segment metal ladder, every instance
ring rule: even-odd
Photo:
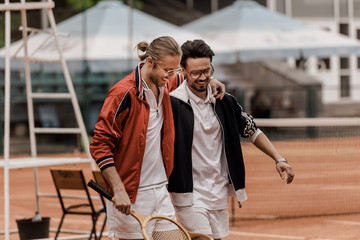
[[[52,31],[48,32],[43,30],[31,28],[27,28],[26,16],[22,18],[22,27],[21,27],[24,44],[23,44],[25,56],[23,57],[14,57],[18,59],[22,59],[25,63],[25,70],[26,86],[28,110],[31,151],[32,156],[36,157],[36,134],[81,134],[81,136],[85,146],[89,146],[89,142],[78,102],[76,94],[67,65],[63,56],[57,34],[55,19],[51,8],[46,8],[47,14]],[[59,60],[62,66],[62,70],[69,93],[36,93],[32,92],[31,76],[30,71],[30,62],[45,62],[48,60],[29,57],[27,49],[28,32],[32,33],[37,32],[42,32],[50,34],[54,39],[59,55]],[[35,127],[34,118],[34,107],[33,100],[36,99],[70,99],[73,106],[78,127],[72,128],[47,128]],[[84,148],[88,155],[90,158],[89,148]],[[26,15],[26,11],[21,15]]]
[[[4,129],[4,160],[0,162],[0,167],[4,167],[4,184],[5,236],[5,240],[10,240],[9,234],[10,232],[9,225],[10,209],[9,194],[9,170],[19,168],[32,167],[34,171],[35,190],[36,198],[36,206],[38,213],[40,210],[39,198],[43,196],[57,196],[53,194],[40,193],[37,167],[42,166],[60,165],[74,163],[90,163],[92,170],[96,168],[95,163],[92,159],[89,150],[89,141],[76,94],[66,62],[63,56],[57,32],[55,19],[53,13],[54,4],[53,0],[48,0],[41,2],[25,2],[25,0],[11,4],[9,0],[5,0],[5,4],[0,4],[0,11],[5,11],[6,31],[5,47],[10,48],[10,11],[20,11],[21,15],[21,27],[23,43],[22,48],[23,48],[24,56],[19,57],[15,54],[14,58],[23,60],[25,65],[25,75],[27,99],[28,117],[31,153],[31,158],[9,159],[10,137],[9,131],[10,125],[10,53],[8,49],[5,64],[5,86]],[[50,37],[47,39],[53,38],[60,58],[56,61],[61,63],[63,73],[68,92],[64,93],[37,93],[33,92],[32,88],[30,66],[30,62],[54,62],[53,60],[41,59],[29,55],[28,48],[28,41],[31,36],[38,32],[47,33]],[[74,110],[77,126],[73,128],[53,128],[35,127],[34,114],[34,99],[67,99],[71,101]],[[36,139],[36,134],[80,134],[86,154],[89,158],[44,158],[38,157]],[[27,10],[42,10],[46,10],[46,14],[52,31],[31,28],[27,26]]]

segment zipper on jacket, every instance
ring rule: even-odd
[[[223,126],[216,112],[215,105],[216,105],[216,101],[215,100],[214,107],[214,111],[215,115],[217,118],[221,127],[222,134],[223,138],[223,147],[226,160],[225,158],[225,160],[227,168],[228,176],[235,193],[236,195],[236,191],[232,180],[231,175],[229,171],[229,167],[226,154],[225,141],[225,136]],[[241,202],[238,199],[238,204],[239,208],[242,208]]]
[[[193,128],[192,134],[193,134],[191,142],[191,159],[192,179],[193,186],[192,193],[193,197],[192,206],[196,205],[194,203],[194,180],[193,176],[194,176],[193,170],[192,153],[193,138],[194,136],[194,130]],[[193,123],[193,127],[194,129],[195,128],[194,123],[195,125],[195,118],[194,113],[192,107],[190,103],[190,101],[188,98],[188,102],[185,102],[189,107],[193,115],[194,122]],[[181,101],[183,100],[178,99]]]

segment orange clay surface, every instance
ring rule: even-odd
[[[246,161],[246,175],[248,199],[240,210],[235,203],[233,210],[230,206],[231,224],[230,235],[223,240],[276,240],[280,239],[299,240],[360,240],[360,234],[360,138],[343,141],[334,145],[333,141],[309,141],[305,143],[291,142],[278,142],[274,143],[279,151],[288,159],[295,172],[295,178],[292,184],[287,185],[277,174],[273,161],[249,144],[243,144],[243,149]],[[28,218],[34,215],[35,208],[35,192],[32,168],[10,170],[10,225],[12,230],[17,230],[15,219]],[[55,231],[60,220],[62,212],[57,198],[41,197],[40,202],[42,216],[47,216],[51,218],[50,229]],[[65,218],[63,229],[90,230],[91,220],[88,216],[78,217],[70,215]],[[38,169],[40,192],[56,194],[48,167],[40,167]],[[0,232],[4,232],[4,198],[3,185],[4,171],[0,168]],[[57,165],[50,168],[82,168],[88,181],[92,179],[90,164]],[[20,239],[16,232],[9,235],[12,240]],[[99,221],[98,229],[103,220],[102,216]],[[53,238],[55,233],[51,231],[49,236]],[[70,234],[63,233],[59,236],[69,236]],[[4,235],[0,233],[0,240],[4,239]],[[229,198],[231,207],[233,200]],[[98,195],[93,191],[94,196]]]

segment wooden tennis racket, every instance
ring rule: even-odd
[[[188,232],[191,238],[191,240],[214,240],[213,238],[205,234],[198,233]]]
[[[144,215],[131,209],[130,213],[139,223],[141,227],[142,234],[145,240],[201,240],[213,240],[213,238],[203,234],[194,233],[190,233],[179,223],[171,218],[160,214]],[[87,185],[96,191],[101,195],[110,201],[114,202],[113,195],[92,180],[90,180]]]

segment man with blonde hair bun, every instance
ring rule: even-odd
[[[175,212],[167,188],[168,180],[173,168],[174,146],[174,127],[170,102],[169,91],[175,88],[181,83],[180,64],[182,53],[180,46],[172,37],[165,36],[154,39],[150,44],[141,41],[136,47],[145,54],[139,56],[141,61],[134,71],[115,84],[109,91],[107,95],[95,127],[93,140],[90,146],[90,150],[107,183],[108,190],[114,194],[114,203],[107,201],[108,238],[131,239],[142,239],[140,227],[136,220],[129,215],[131,207],[145,215],[156,213],[163,214],[175,219]],[[224,86],[218,82],[216,86],[221,86],[224,92]]]

